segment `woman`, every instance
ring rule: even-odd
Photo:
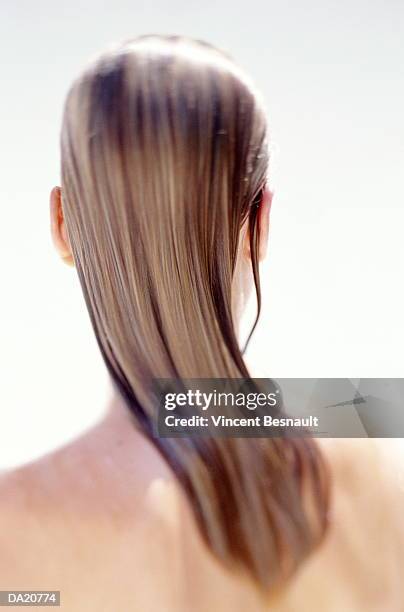
[[[51,191],[52,236],[62,259],[76,267],[99,345],[116,390],[109,415],[98,427],[64,449],[2,477],[1,589],[61,589],[62,609],[76,611],[138,611],[373,610],[401,609],[398,567],[400,532],[398,516],[402,503],[381,449],[373,444],[337,443],[319,446],[310,439],[160,438],[153,435],[157,417],[153,388],[155,378],[249,378],[239,345],[236,322],[254,285],[260,309],[259,262],[266,250],[271,196],[267,186],[268,159],[266,119],[258,96],[244,74],[224,54],[205,44],[177,37],[141,37],[101,56],[73,83],[66,101],[61,138],[62,186]],[[388,519],[388,534],[373,531],[382,516]]]

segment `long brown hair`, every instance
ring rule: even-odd
[[[99,346],[114,381],[139,426],[168,461],[185,490],[208,545],[222,561],[247,570],[262,587],[271,587],[283,581],[321,540],[326,525],[327,478],[317,446],[309,439],[159,438],[152,435],[157,413],[150,390],[154,378],[249,378],[232,321],[232,283],[239,246],[240,228],[248,222],[253,275],[260,305],[258,258],[259,233],[259,205],[267,178],[268,156],[265,113],[251,84],[227,56],[207,44],[178,37],[147,36],[127,43],[96,59],[72,85],[66,101],[61,139],[63,208],[74,258]]]

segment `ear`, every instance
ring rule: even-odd
[[[61,189],[60,187],[54,187],[51,192],[50,197],[50,214],[51,234],[54,245],[59,255],[66,264],[73,266],[74,262],[70,244],[67,233],[62,206]]]
[[[273,196],[273,193],[267,188],[265,188],[262,194],[261,200],[259,204],[258,216],[259,232],[259,260],[261,261],[265,258],[267,251],[269,233],[270,213]],[[248,227],[244,235],[244,252],[248,259],[251,259],[250,244]]]
[[[267,188],[265,188],[262,197],[261,201],[259,205],[259,228],[260,232],[259,241],[259,260],[261,261],[265,258],[267,251],[269,234],[270,216],[271,204],[272,206],[273,193]]]

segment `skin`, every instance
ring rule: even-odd
[[[246,577],[224,568],[208,551],[201,538],[188,504],[172,473],[155,449],[134,427],[121,399],[113,394],[106,416],[98,425],[75,441],[35,462],[3,474],[0,478],[0,589],[54,589],[62,592],[62,612],[109,612],[113,611],[154,612],[260,612],[266,610],[310,612],[400,611],[404,597],[400,572],[404,541],[403,517],[404,501],[404,452],[398,444],[374,440],[325,440],[321,442],[332,473],[333,489],[329,531],[325,541],[281,592],[270,598],[263,598]],[[71,266],[73,261],[63,217],[60,188],[54,188],[51,195],[51,224],[53,240],[60,257]],[[261,237],[267,241],[271,195],[266,191],[261,208]],[[249,251],[243,238],[239,271],[242,276],[247,268]]]

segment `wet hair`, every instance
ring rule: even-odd
[[[232,289],[242,227],[248,223],[253,278],[260,308],[258,252],[260,235],[258,210],[268,175],[267,121],[258,95],[244,73],[224,54],[206,43],[172,36],[147,36],[125,43],[95,59],[73,83],[66,100],[61,137],[63,209],[73,255],[98,343],[115,385],[124,398],[136,425],[147,435],[172,468],[186,494],[208,547],[223,563],[248,573],[256,583],[267,590],[283,583],[319,543],[325,531],[328,499],[327,475],[321,454],[313,440],[270,438],[160,438],[153,435],[157,416],[151,386],[155,378],[249,378],[236,333],[232,313]]]

